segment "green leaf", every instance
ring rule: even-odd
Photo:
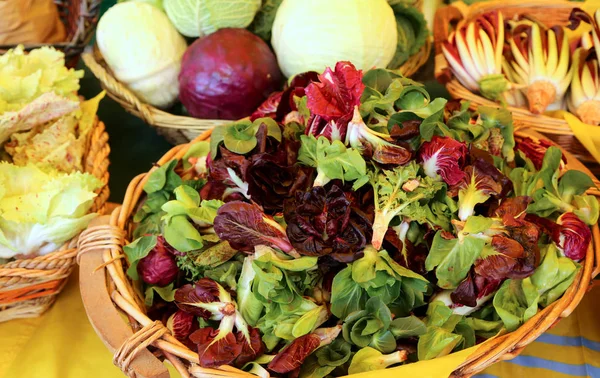
[[[351,313],[363,309],[368,298],[364,289],[352,279],[352,268],[350,263],[349,266],[337,273],[333,280],[331,298],[331,311],[337,318],[344,319]]]
[[[311,310],[302,315],[295,323],[292,328],[291,333],[294,338],[297,338],[307,334],[311,333],[327,320],[329,316],[329,311],[326,305],[323,305]]]
[[[523,280],[515,279],[509,279],[504,282],[494,296],[493,305],[497,313],[502,320],[506,328],[509,332],[513,331],[536,314],[538,310],[538,303],[540,296],[537,289],[529,278]]]
[[[350,374],[356,374],[369,371],[385,369],[389,366],[397,364],[405,360],[404,354],[399,351],[386,355],[371,347],[366,347],[359,350],[354,356],[349,367],[348,372]]]
[[[380,93],[385,93],[388,88],[391,84],[393,80],[399,78],[400,76],[392,71],[384,69],[379,68],[377,69],[368,70],[363,76],[362,82],[367,87],[371,88]],[[361,99],[361,103],[363,102]]]
[[[212,269],[208,269],[204,271],[204,276],[208,278],[212,279],[220,284],[233,290],[236,290],[237,286],[237,273],[241,270],[242,264],[240,261],[230,260]]]
[[[474,236],[466,236],[459,238],[447,240],[442,237],[442,232],[438,231],[435,236],[429,253],[426,259],[425,266],[428,271],[430,271],[437,267],[436,272],[436,276],[438,279],[438,286],[445,289],[451,289],[456,288],[461,281],[465,278],[471,267],[480,254],[485,244],[485,240]]]
[[[302,134],[301,139],[301,145],[298,157],[298,161],[305,165],[317,168],[318,175],[315,181],[315,186],[321,186],[334,179],[338,179],[348,181],[361,180],[361,182],[366,183],[366,163],[360,152],[354,149],[346,147],[342,142],[338,140],[331,142],[325,137],[322,136],[317,139],[312,135],[308,136]]]
[[[558,249],[553,243],[546,246],[541,251],[543,256],[540,264],[536,269],[534,273],[530,278],[531,282],[537,289],[538,293],[543,296],[540,299],[540,304],[545,307],[552,303],[561,296],[572,283],[578,270],[578,265],[572,260],[561,255]]]
[[[146,216],[137,226],[133,232],[133,237],[137,238],[141,237],[145,235],[158,235],[162,233],[162,228],[161,230],[162,222],[162,218],[165,214],[163,211]]]
[[[455,334],[442,328],[433,326],[427,328],[427,332],[419,338],[417,349],[418,349],[418,357],[420,361],[433,359],[434,358],[441,357],[450,354],[457,345],[463,341],[463,337],[461,335]]]
[[[201,236],[197,229],[189,222],[185,215],[177,215],[170,218],[164,226],[164,236],[166,241],[177,250],[181,252],[187,252],[192,250],[201,249],[203,246],[203,241]]]
[[[190,207],[194,207],[200,205],[201,199],[199,193],[194,189],[186,185],[181,185],[174,190],[174,193],[177,200],[181,202],[185,205]]]
[[[458,335],[462,336],[463,340],[460,345],[460,349],[465,349],[474,346],[476,343],[475,330],[470,326],[471,325],[464,320],[466,319],[462,319],[456,326],[454,329],[454,333]]]
[[[232,258],[237,254],[237,250],[231,247],[227,241],[220,241],[207,248],[204,248],[201,254],[196,257],[195,262],[197,266],[212,268],[214,268],[228,261]]]
[[[408,316],[394,319],[391,323],[390,330],[396,339],[406,338],[411,337],[420,336],[426,332],[426,327],[423,321],[418,318],[414,316]]]
[[[283,0],[264,0],[261,7],[256,14],[252,23],[248,29],[257,35],[268,43],[270,43],[271,39],[271,32],[273,23],[278,9]]]
[[[571,203],[574,197],[575,196],[584,194],[586,190],[595,186],[590,176],[580,171],[574,170],[567,170],[560,179],[558,189],[560,195],[564,202]]]
[[[401,2],[389,2],[392,8],[396,19],[398,39],[396,51],[388,67],[392,69],[397,69],[408,60],[409,57],[417,53],[426,42],[429,35],[426,21],[422,13],[410,4],[404,4]]]
[[[245,121],[240,121],[228,126],[225,132],[223,139],[224,145],[230,151],[239,154],[246,154],[253,150],[257,146],[256,132],[256,128],[254,124],[249,121],[243,120]]]
[[[347,363],[352,355],[351,345],[341,338],[337,338],[330,344],[318,349],[306,359],[304,363],[302,364],[299,376],[301,378],[323,378],[330,374],[334,369]]]
[[[262,302],[256,298],[252,291],[252,282],[255,276],[255,272],[252,267],[253,257],[248,256],[244,260],[240,277],[239,277],[236,290],[237,290],[237,295],[236,302],[245,321],[252,326],[256,326],[264,308],[264,306]]]
[[[145,292],[145,305],[148,307],[152,306],[154,299],[154,293],[156,292],[164,301],[173,303],[176,289],[174,289],[174,284],[172,283],[167,286],[163,287],[155,286],[148,286]]]
[[[178,163],[178,160],[171,160],[171,161],[161,166],[157,169],[150,173],[149,177],[143,188],[145,192],[149,194],[158,191],[162,189],[169,190],[173,190],[177,186],[181,185],[182,179],[174,171],[174,170]]]
[[[218,153],[220,144],[223,142],[226,133],[228,129],[229,125],[223,125],[221,126],[216,126],[213,130],[210,137],[210,147],[211,159],[215,159]]]
[[[192,165],[189,161],[190,158],[195,158],[206,157],[210,152],[210,142],[206,141],[201,141],[191,144],[187,151],[184,155],[182,159],[183,169],[185,170],[189,169]]]
[[[573,204],[574,208],[573,213],[579,217],[583,221],[587,224],[591,226],[595,225],[598,221],[600,209],[598,200],[595,196],[591,195],[586,195],[582,196],[576,195],[574,197]]]
[[[151,250],[156,246],[157,242],[157,236],[144,236],[139,238],[135,240],[131,243],[123,247],[123,250],[126,256],[129,263],[129,267],[127,271],[128,276],[137,281],[139,278],[137,270],[137,265],[140,260],[148,255]]]
[[[514,150],[515,146],[513,120],[511,112],[506,109],[483,106],[479,106],[477,110],[482,121],[484,127],[489,128],[499,128],[502,136],[502,140],[503,142],[501,148],[503,157],[509,162],[513,162],[515,155]]]
[[[444,109],[447,102],[445,98],[438,97],[430,102],[425,106],[418,109],[400,110],[400,112],[411,112],[423,119],[424,119]]]
[[[273,119],[268,117],[264,117],[262,118],[258,118],[252,122],[258,132],[259,127],[264,124],[267,128],[267,136],[273,137],[276,141],[281,142],[282,138],[282,132],[280,127],[277,122]]]

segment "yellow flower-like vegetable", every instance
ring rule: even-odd
[[[531,113],[540,114],[547,110],[556,110],[564,107],[564,97],[571,80],[572,74],[569,47],[567,35],[560,26],[542,30],[538,24],[528,22],[526,23],[517,23],[508,34],[508,42],[512,55],[505,68],[511,71],[510,76],[514,78],[517,84],[523,86],[523,91],[527,98]]]
[[[468,23],[461,25],[455,32],[451,33],[448,40],[443,43],[442,48],[443,53],[447,60],[454,75],[462,85],[471,91],[481,93],[484,97],[494,100],[502,99],[504,92],[511,88],[510,84],[502,71],[502,67],[504,39],[504,19],[500,12],[494,11],[480,16]]]

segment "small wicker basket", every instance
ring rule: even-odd
[[[157,128],[158,132],[162,135],[171,143],[175,145],[189,142],[202,133],[215,127],[232,122],[227,120],[216,120],[200,119],[187,116],[175,115],[159,109],[143,102],[123,84],[116,79],[107,65],[98,48],[94,47],[82,54],[82,59],[90,70],[99,80],[103,89],[128,112],[140,118],[148,124]],[[429,37],[424,46],[397,70],[405,76],[411,76],[428,61],[432,46],[432,41]]]
[[[123,248],[131,238],[133,214],[143,193],[143,186],[149,177],[149,173],[137,176],[129,185],[122,206],[115,209],[111,215],[98,220],[83,233],[79,240],[80,268],[80,288],[84,305],[89,319],[99,336],[114,355],[114,363],[130,377],[164,378],[169,376],[165,367],[155,356],[167,358],[177,369],[183,377],[219,377],[250,378],[254,376],[229,366],[222,366],[218,369],[208,369],[198,366],[198,354],[175,339],[161,322],[152,320],[145,314],[145,307],[138,291],[130,279],[126,276]],[[596,224],[593,228],[593,240],[587,252],[583,266],[571,286],[560,299],[541,311],[517,330],[483,344],[454,372],[453,377],[468,377],[500,360],[513,358],[525,347],[562,318],[567,316],[574,310],[589,287],[591,279],[600,272],[600,231]],[[186,144],[175,147],[161,158],[157,166],[164,164],[175,158],[181,158],[190,146]],[[565,153],[568,161],[567,166],[589,173],[586,168],[569,153]],[[540,138],[539,134],[528,131],[516,133],[518,137]],[[205,140],[211,135],[209,130],[195,140]],[[148,345],[159,349],[153,353],[147,350]],[[127,323],[122,316],[123,312],[128,318]]]
[[[87,44],[91,41],[98,19],[100,8],[101,0],[53,0],[57,6],[60,18],[65,27],[67,37],[67,41],[51,44],[53,47],[64,52],[67,67],[76,67],[79,57]],[[25,44],[25,50],[28,51],[47,45],[48,44]],[[8,50],[17,46],[15,45],[0,45],[0,55]]]
[[[0,322],[18,318],[26,318],[39,316],[50,307],[66,283],[68,277],[75,266],[77,237],[64,244],[58,251],[38,257],[13,261],[0,266]],[[104,124],[96,118],[96,122],[84,158],[84,171],[91,174],[100,179],[103,185],[97,192],[97,196],[90,212],[105,213],[105,204],[109,196],[108,180],[109,176],[108,169],[109,162],[108,157],[110,150]]]
[[[499,104],[469,91],[452,75],[447,61],[442,52],[441,45],[448,37],[454,25],[463,20],[471,20],[483,13],[495,10],[501,11],[507,20],[518,14],[526,14],[548,26],[559,25],[565,26],[569,24],[569,16],[573,8],[579,7],[580,3],[561,0],[530,0],[526,1],[512,0],[493,0],[484,2],[478,2],[468,6],[460,2],[441,8],[436,12],[433,32],[435,51],[435,77],[444,84],[452,97],[469,101],[473,110],[479,106],[491,106],[500,107]],[[587,163],[597,163],[582,144],[576,138],[565,120],[544,115],[536,115],[523,108],[507,107],[512,112],[515,124],[520,123],[543,134],[560,146],[573,154],[581,161]]]

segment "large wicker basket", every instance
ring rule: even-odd
[[[159,109],[143,102],[123,84],[116,79],[104,60],[98,48],[94,47],[81,55],[83,60],[90,70],[99,80],[104,90],[128,112],[142,119],[148,124],[157,128],[158,132],[162,135],[171,143],[175,145],[189,142],[202,133],[215,127],[232,122],[225,120],[216,120],[200,119],[187,116],[175,115]],[[428,61],[432,46],[432,41],[429,37],[424,46],[414,55],[409,58],[398,70],[405,76],[411,76]]]
[[[80,265],[80,288],[85,308],[91,323],[104,343],[115,355],[113,362],[129,376],[153,378],[169,376],[165,367],[156,357],[165,357],[177,368],[183,377],[220,377],[249,378],[254,376],[231,367],[223,366],[219,369],[206,369],[198,366],[198,355],[175,339],[161,322],[152,320],[146,315],[143,301],[125,273],[126,265],[122,248],[131,238],[133,213],[137,207],[149,174],[141,174],[130,183],[122,206],[115,209],[111,216],[99,219],[82,234],[79,241]],[[589,248],[583,265],[574,282],[561,298],[537,314],[517,330],[483,344],[454,373],[454,377],[467,377],[500,360],[513,358],[525,347],[560,319],[569,315],[575,308],[589,287],[591,279],[600,272],[600,268],[597,264],[600,257],[600,232],[596,224],[593,228],[593,241]],[[189,148],[187,144],[177,146],[163,156],[157,165],[162,165],[175,158],[181,158]],[[584,166],[571,155],[566,153],[569,168],[574,168],[589,173]],[[528,132],[517,136],[539,137],[539,134]],[[197,140],[208,139],[209,131],[199,136]],[[147,350],[148,345],[157,348],[154,354]],[[128,318],[127,322],[122,316],[123,312]]]
[[[460,21],[466,21],[471,20],[483,13],[494,10],[501,10],[506,20],[518,14],[525,14],[532,17],[548,26],[559,25],[566,26],[572,9],[581,6],[579,2],[570,2],[562,0],[494,0],[483,2],[478,2],[468,6],[461,2],[437,9],[433,30],[435,51],[435,77],[444,84],[452,97],[470,101],[473,109],[481,105],[499,107],[500,105],[468,90],[451,74],[448,63],[442,52],[441,45],[448,37],[454,25]],[[583,162],[596,163],[596,161],[576,138],[565,120],[551,117],[546,115],[536,115],[523,108],[507,107],[513,113],[514,123],[521,123],[532,129],[541,133],[574,155]]]
[[[0,266],[0,322],[18,318],[37,317],[50,307],[66,283],[68,278],[75,265],[77,236],[63,245],[58,251],[29,259],[16,260]],[[98,191],[91,212],[96,212],[101,214],[105,213],[105,204],[109,196],[108,179],[109,152],[108,137],[103,123],[97,119],[94,127],[83,163],[85,172],[92,174],[102,181],[103,186]]]
[[[67,67],[76,67],[80,55],[93,36],[98,19],[100,8],[101,0],[54,0],[58,8],[60,18],[65,27],[67,37],[66,41],[52,44],[53,47],[64,52]],[[47,45],[45,44],[25,44],[25,50],[29,51]],[[0,45],[0,54],[12,48],[16,48],[16,45]]]

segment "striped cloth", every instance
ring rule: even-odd
[[[474,377],[481,378],[511,378],[516,377],[541,378],[562,378],[585,377],[600,378],[600,288],[596,287],[586,295],[574,313],[537,339],[534,343],[527,346],[521,354],[512,360],[496,364]]]

